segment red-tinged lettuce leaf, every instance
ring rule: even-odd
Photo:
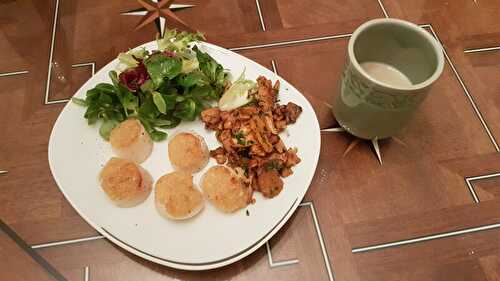
[[[138,66],[133,68],[130,68],[120,74],[119,77],[120,83],[125,86],[131,91],[136,92],[140,87],[142,85],[150,78],[147,70],[145,66],[141,61]]]

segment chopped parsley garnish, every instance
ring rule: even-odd
[[[235,132],[234,136],[236,139],[238,144],[243,145],[243,146],[247,145],[247,142],[246,142],[244,133],[241,131],[240,131],[236,133]]]
[[[279,161],[275,160],[269,160],[265,165],[266,170],[269,171],[273,170],[277,170],[277,171],[282,169],[282,165]]]
[[[241,167],[244,171],[246,176],[248,172],[248,161],[243,161],[245,162],[241,163]]]

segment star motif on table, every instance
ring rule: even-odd
[[[382,157],[379,146],[379,142],[377,138],[369,140],[375,153],[380,164],[381,166],[382,164]],[[343,157],[344,157],[355,147],[359,144],[361,140],[365,140],[360,138],[355,137],[349,144],[345,150],[342,156]],[[333,133],[347,132],[345,129],[339,126],[340,127],[329,128],[320,130],[323,132],[335,132]],[[406,145],[403,141],[396,137],[391,137],[391,139],[400,144],[404,146],[406,146]]]
[[[171,21],[176,23],[181,26],[187,31],[195,31],[190,27],[181,19],[175,15],[173,11],[193,7],[196,5],[180,4],[172,4],[173,0],[137,0],[137,2],[143,7],[127,12],[121,14],[124,15],[143,16],[137,25],[135,29],[137,30],[153,22],[154,22],[161,36],[163,36],[166,28],[166,23],[167,19]]]
[[[382,156],[380,150],[379,144],[379,140],[377,138],[369,140],[375,153],[380,164],[381,166],[382,164]],[[361,142],[359,141],[367,141],[365,140],[354,136],[354,138],[349,144],[345,150],[342,156],[343,157],[344,157],[355,147]],[[347,132],[343,127],[339,126],[337,127],[328,128],[320,130],[323,132],[327,132],[340,133]],[[403,146],[408,146],[402,140],[396,137],[391,137],[392,140],[398,143]],[[328,108],[332,109],[331,105],[325,102],[324,103]]]

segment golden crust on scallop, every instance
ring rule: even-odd
[[[137,119],[127,119],[121,123],[114,129],[112,131],[110,135],[110,141],[113,146],[119,148],[127,147],[136,142],[140,134],[142,125],[140,123]]]
[[[115,154],[122,158],[130,160],[138,163],[142,163],[148,158],[152,151],[153,145],[152,141],[149,135],[145,130],[141,122],[136,119],[127,119],[121,123],[111,131],[110,140],[111,145]]]
[[[181,171],[176,171],[163,176],[155,183],[155,203],[157,211],[164,217],[167,218],[177,220],[187,219],[193,217],[201,211],[204,205],[204,200],[202,194],[193,184],[193,178],[191,174]]]
[[[182,132],[174,136],[168,145],[168,152],[170,161],[175,169],[193,173],[202,169],[208,162],[209,156],[209,152],[206,144],[202,137],[199,136],[192,133]]]
[[[219,165],[210,168],[203,176],[201,183],[202,190],[206,198],[218,209],[227,213],[231,213],[247,206],[251,198],[251,190],[243,184],[242,180],[230,169],[224,166]]]
[[[121,207],[133,207],[143,202],[147,198],[151,191],[152,187],[152,180],[150,175],[143,169],[135,163],[128,160],[113,157],[106,163],[101,172],[99,177],[102,188],[110,200],[118,206]]]

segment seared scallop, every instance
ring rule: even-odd
[[[155,185],[155,202],[156,208],[160,215],[166,218],[176,220],[181,220],[190,218],[196,215],[203,209],[204,201],[202,194],[193,184],[193,178],[191,174],[181,171],[176,171],[160,177]]]
[[[118,157],[130,160],[138,163],[142,163],[148,158],[152,151],[153,143],[150,137],[139,120],[135,119],[127,119],[121,123],[111,131],[110,138],[110,142],[114,152]]]
[[[239,176],[232,170],[224,166],[219,165],[210,168],[203,176],[201,183],[202,190],[206,198],[219,210],[226,213],[231,213],[247,206],[251,199],[251,192],[250,188],[245,186]]]
[[[99,178],[102,188],[110,200],[119,207],[133,207],[143,202],[149,195],[152,189],[152,179],[148,172],[134,162],[124,159],[112,157],[106,164],[101,171]]]
[[[175,169],[191,173],[199,172],[208,162],[209,156],[209,152],[206,144],[202,137],[192,133],[182,132],[174,136],[168,145],[168,152],[170,161]]]

